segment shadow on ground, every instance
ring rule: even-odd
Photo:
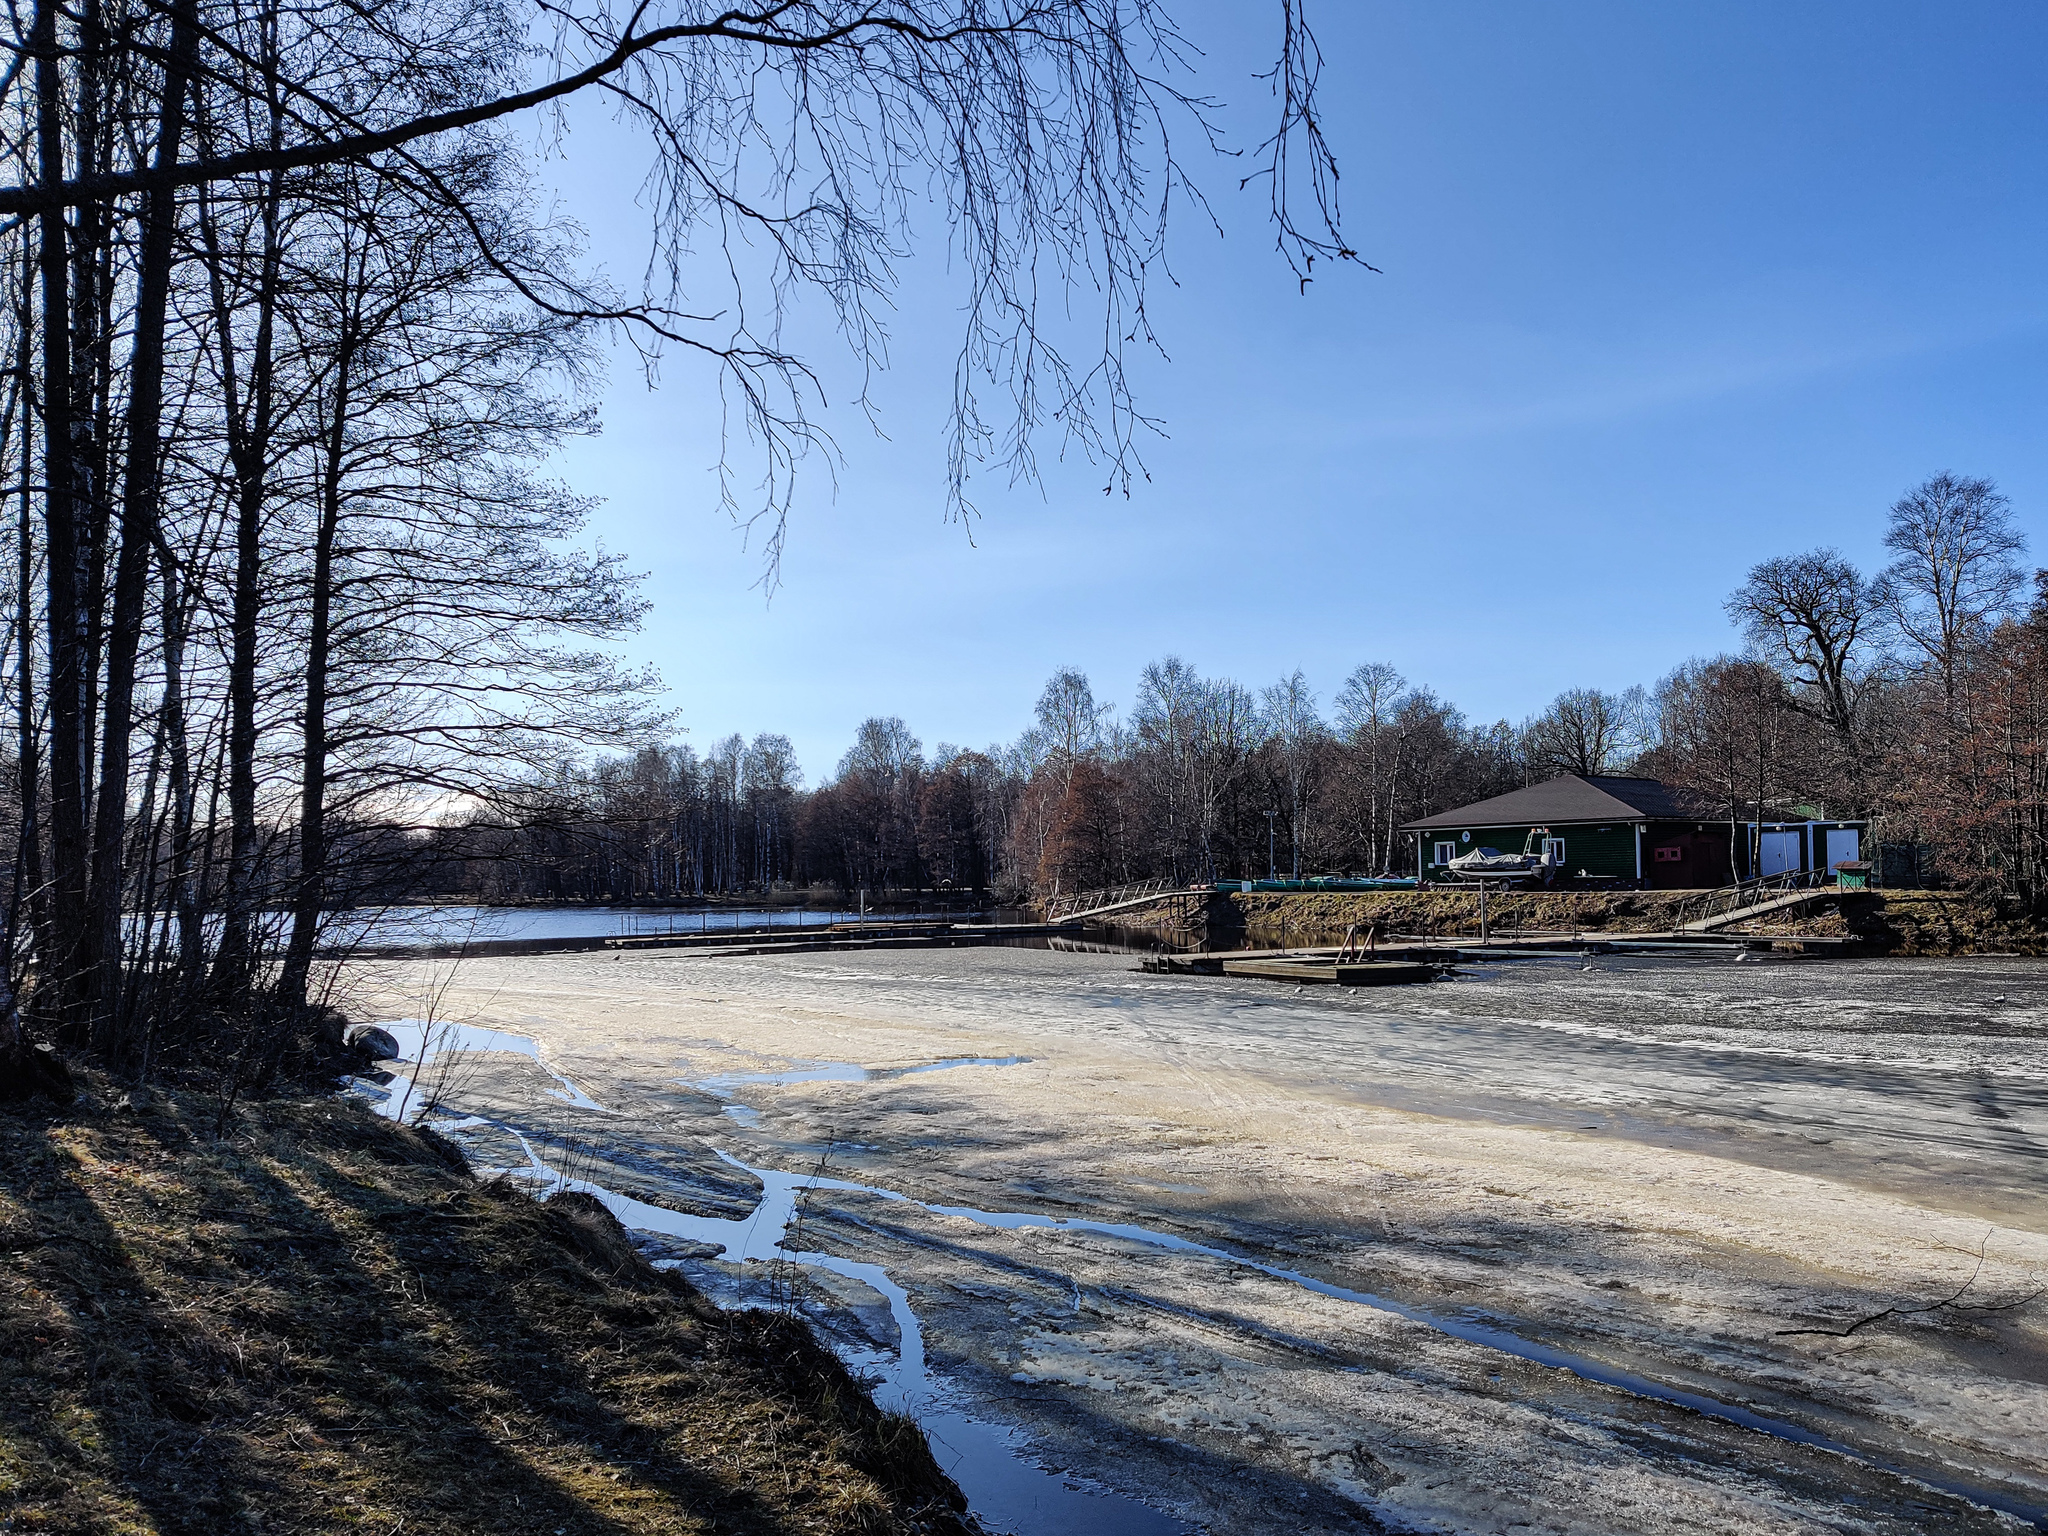
[[[188,1533],[325,1529],[407,1533],[966,1532],[958,1501],[912,1424],[879,1414],[834,1359],[788,1318],[718,1312],[677,1278],[650,1270],[606,1216],[569,1205],[542,1207],[508,1184],[476,1184],[452,1148],[332,1100],[257,1104],[214,1138],[212,1114],[168,1096],[147,1112],[0,1112],[0,1524],[27,1531]]]

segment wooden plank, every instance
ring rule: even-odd
[[[1334,968],[1336,982],[1346,986],[1398,985],[1431,981],[1437,973],[1437,968],[1427,964],[1396,961],[1369,962],[1336,964]]]
[[[1320,963],[1311,961],[1263,960],[1233,960],[1221,962],[1223,975],[1292,981],[1303,983],[1336,983],[1338,968],[1334,963]]]
[[[1221,962],[1222,974],[1309,984],[1333,984],[1359,986],[1403,984],[1430,981],[1436,973],[1436,968],[1426,964],[1398,961],[1379,961],[1342,964],[1309,960],[1235,960]]]

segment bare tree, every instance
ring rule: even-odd
[[[1316,708],[1316,699],[1300,669],[1262,691],[1261,699],[1267,737],[1279,760],[1281,781],[1286,795],[1290,841],[1292,878],[1300,879],[1302,851],[1308,839],[1308,824],[1318,765],[1318,749],[1327,732]]]
[[[1173,202],[1200,199],[1176,151],[1184,129],[1203,144],[1216,124],[1193,46],[1150,0],[795,0],[747,14],[688,0],[617,12],[600,3],[363,7],[348,0],[37,3],[3,21],[14,64],[0,73],[0,231],[13,240],[3,342],[15,365],[4,448],[24,487],[8,679],[16,686],[19,914],[35,955],[30,1017],[132,1064],[131,1006],[162,961],[157,914],[177,909],[180,988],[207,975],[222,1019],[298,998],[336,870],[415,847],[445,805],[521,772],[532,805],[565,799],[542,771],[566,740],[628,740],[632,678],[580,641],[612,639],[639,611],[628,574],[608,557],[563,554],[582,503],[536,476],[531,456],[582,425],[562,360],[593,327],[621,328],[653,366],[664,352],[705,362],[725,397],[732,459],[760,453],[758,486],[724,491],[736,515],[762,519],[771,581],[795,463],[817,443],[818,375],[784,343],[784,320],[806,292],[832,307],[860,373],[886,363],[883,317],[913,251],[941,244],[963,318],[946,474],[950,507],[966,512],[968,476],[990,461],[1027,478],[1046,422],[1128,487],[1146,427],[1127,379],[1126,352],[1153,344],[1145,310]],[[612,293],[537,214],[510,121],[535,122],[581,91],[602,97],[643,134],[653,245],[637,292]],[[1318,55],[1296,0],[1282,0],[1271,84],[1279,118],[1253,174],[1295,275],[1356,258],[1337,233],[1334,168],[1315,110]],[[647,839],[648,861],[670,883],[687,847],[692,881],[738,879],[747,753],[726,743],[692,767],[691,826]],[[914,868],[915,761],[883,785],[894,841],[863,853],[880,872]],[[282,903],[296,928],[277,987],[275,914]]]
[[[1350,672],[1337,698],[1338,723],[1344,728],[1355,768],[1352,800],[1357,809],[1355,820],[1363,835],[1366,869],[1389,872],[1394,850],[1397,796],[1394,790],[1401,773],[1401,737],[1393,728],[1407,682],[1389,663],[1366,663]]]
[[[1147,759],[1142,779],[1155,804],[1164,864],[1177,882],[1187,874],[1199,832],[1197,768],[1205,684],[1192,667],[1175,655],[1147,665],[1141,674],[1132,723],[1139,749]]]
[[[792,803],[801,786],[803,777],[792,742],[784,735],[765,733],[756,735],[742,759],[741,791],[752,826],[753,863],[749,874],[753,883],[765,890],[793,874],[783,850],[794,824]]]
[[[1129,485],[1144,419],[1128,387],[1125,347],[1151,343],[1145,289],[1164,256],[1167,213],[1175,198],[1201,199],[1174,149],[1184,128],[1194,142],[1219,143],[1212,97],[1193,88],[1198,47],[1150,0],[786,0],[749,14],[694,0],[665,0],[619,12],[602,3],[366,9],[340,0],[293,8],[198,6],[196,71],[228,105],[250,104],[251,134],[203,140],[191,156],[63,158],[63,123],[53,119],[39,172],[0,186],[0,214],[51,216],[135,197],[354,162],[438,196],[459,223],[469,212],[416,146],[484,132],[500,119],[553,113],[578,93],[598,94],[645,137],[653,240],[643,294],[626,304],[563,273],[527,275],[534,298],[551,306],[631,322],[650,356],[672,347],[712,362],[765,455],[758,504],[772,574],[795,461],[820,438],[805,409],[816,379],[780,339],[790,298],[807,289],[829,302],[864,369],[885,362],[884,300],[919,233],[912,212],[936,192],[964,285],[949,457],[951,499],[963,511],[972,469],[991,456],[1030,477],[1035,429],[1052,419],[1067,440],[1108,462],[1110,485]],[[1265,189],[1282,257],[1305,284],[1318,262],[1359,260],[1339,234],[1335,164],[1321,129],[1316,93],[1321,57],[1298,0],[1283,0],[1269,78],[1280,116],[1245,184]],[[81,56],[117,75],[147,73],[146,59],[176,52],[160,39],[138,38],[150,54],[102,41]],[[52,94],[64,87],[55,3],[15,45],[47,60]],[[1101,323],[1075,329],[1084,350],[1069,350],[1066,309],[1053,292],[1097,294]],[[1007,422],[987,410],[987,392],[1008,396]],[[696,260],[707,239],[731,259]]]
[[[1613,772],[1641,748],[1644,703],[1640,688],[1621,695],[1590,689],[1571,689],[1557,696],[1546,711],[1525,726],[1526,750],[1532,765],[1572,774],[1597,775]]]
[[[1796,687],[1789,704],[1823,722],[1835,736],[1848,763],[1856,762],[1860,707],[1871,680],[1870,667],[1878,628],[1889,602],[1886,584],[1869,582],[1835,551],[1825,548],[1799,555],[1775,558],[1754,566],[1745,582],[1723,606],[1762,658],[1785,670]]]
[[[1087,676],[1077,668],[1065,667],[1055,672],[1043,689],[1035,708],[1036,728],[1065,784],[1071,780],[1075,764],[1082,758],[1099,750],[1104,743],[1104,722],[1113,714],[1113,706],[1097,703]]]
[[[1957,673],[1965,647],[1981,643],[1998,620],[2012,612],[2025,587],[2025,576],[2018,562],[2027,540],[2014,524],[2010,504],[1989,479],[1956,476],[1946,472],[1933,476],[1895,502],[1889,513],[1884,543],[1897,557],[1885,574],[1888,613],[1901,635],[1922,651],[1940,677],[1945,698],[1954,699]]]
[[[1814,795],[1817,787],[1799,771],[1809,766],[1793,725],[1812,733],[1820,727],[1790,709],[1785,681],[1775,669],[1753,658],[1724,657],[1686,662],[1658,682],[1654,698],[1657,740],[1643,765],[1656,776],[1711,797],[1725,806],[1729,824],[1730,869],[1741,868],[1742,846],[1738,829],[1745,820],[1767,821],[1789,795]]]
[[[1264,740],[1264,724],[1251,693],[1230,679],[1216,679],[1202,683],[1197,693],[1193,769],[1203,874],[1213,880],[1220,871],[1218,844],[1226,798],[1244,776],[1251,757]]]

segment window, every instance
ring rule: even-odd
[[[1439,866],[1448,865],[1457,854],[1457,846],[1455,842],[1446,841],[1435,843],[1433,863]]]
[[[1561,866],[1565,860],[1565,843],[1563,839],[1546,837],[1543,844],[1545,861]]]
[[[1682,862],[1684,857],[1684,849],[1678,845],[1657,846],[1653,852],[1653,862]]]

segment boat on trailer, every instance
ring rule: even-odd
[[[1547,837],[1547,828],[1533,828],[1526,836],[1524,849],[1519,853],[1508,853],[1489,847],[1481,847],[1451,860],[1446,868],[1453,879],[1471,881],[1536,881],[1550,885],[1561,871],[1561,859],[1556,850],[1558,845]]]

